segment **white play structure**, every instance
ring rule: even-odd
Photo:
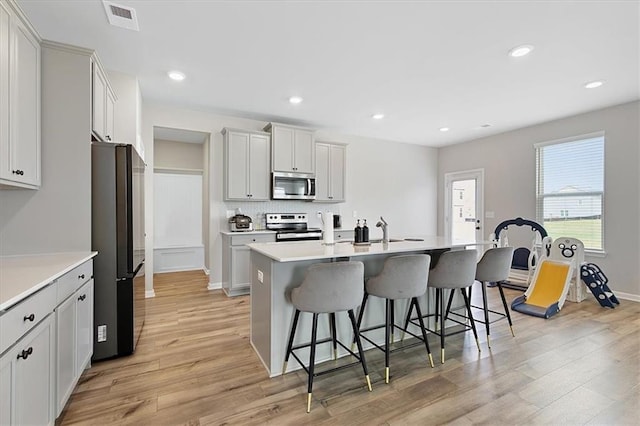
[[[507,282],[501,284],[506,287],[525,290],[525,293],[514,300],[511,305],[512,309],[526,314],[548,318],[560,311],[565,301],[580,302],[586,298],[586,286],[592,293],[601,306],[613,308],[620,303],[609,287],[607,277],[596,264],[585,262],[585,253],[584,244],[579,239],[568,237],[560,237],[553,241],[544,228],[535,222],[520,218],[501,222],[491,237],[497,247],[509,246],[507,229],[510,225],[521,226],[529,226],[534,233],[531,249],[521,247],[514,250],[511,273]]]

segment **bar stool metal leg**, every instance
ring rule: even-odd
[[[428,341],[426,331],[422,314],[417,298],[414,297],[411,303],[415,306],[423,337],[427,352],[431,368],[435,367],[434,366],[433,360]],[[411,307],[409,310],[409,316],[411,311]]]
[[[450,312],[452,303],[453,301],[455,291],[451,291],[449,295],[449,297],[445,313],[445,318],[447,318]]]
[[[386,298],[385,317],[385,378],[385,383],[389,384],[389,356],[390,334],[392,329],[391,320],[391,312],[392,300]]]
[[[440,329],[439,331],[441,343],[441,363],[444,364],[445,360],[445,321],[444,298],[444,289],[438,289],[439,296],[438,298],[440,307],[439,311],[440,315]]]
[[[331,313],[329,314],[329,318],[331,333],[332,339],[333,355],[333,359],[337,361],[337,339],[336,326],[335,313]]]
[[[310,412],[312,396],[312,390],[314,373],[315,361],[315,357],[317,334],[318,313],[313,313],[312,335],[311,339],[310,354],[310,359],[308,369],[308,384],[307,407],[307,413]]]
[[[364,294],[360,308],[358,313],[357,322],[357,329],[359,330],[361,326],[362,321],[367,300],[368,300],[368,295],[365,291]],[[352,341],[351,350],[353,353],[355,350],[355,346],[356,340],[354,334],[354,337]]]
[[[439,329],[440,311],[440,295],[441,289],[436,288],[435,307],[435,314],[434,318],[435,324],[434,329],[437,333]]]
[[[466,307],[467,307],[467,311],[476,342],[479,353],[481,350],[479,343],[477,331],[475,326],[475,322],[472,315],[470,302],[466,292],[464,288],[461,288],[460,290],[464,299]]]
[[[292,351],[293,343],[296,329],[300,313],[296,308],[293,321],[290,334],[284,361],[282,371],[283,376],[286,372],[289,357]]]
[[[407,312],[404,323],[404,328],[402,329],[401,338],[401,342],[404,341],[405,334],[410,322],[413,311],[414,303],[414,299],[418,300],[416,299],[418,298],[412,298],[410,302],[410,304],[407,310]]]
[[[489,348],[491,347],[490,338],[490,332],[489,311],[487,297],[486,281],[481,281],[482,293],[483,304],[484,320],[487,338],[487,344]]]
[[[368,389],[371,393],[372,389],[369,375],[364,355],[358,328],[353,310],[348,310],[348,314],[352,324],[354,336],[358,350],[359,355],[365,376],[366,381]]]
[[[390,300],[390,324],[391,328],[390,333],[390,340],[392,344],[394,343],[394,339],[395,331],[394,333],[395,317],[395,302],[394,300]]]
[[[510,328],[513,337],[515,337],[512,321],[509,310],[501,283],[497,281],[497,286],[499,290],[505,312]]]

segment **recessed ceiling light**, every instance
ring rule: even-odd
[[[380,113],[375,113],[377,114],[373,114],[372,117],[374,119],[379,120],[383,118],[384,118],[384,114]]]
[[[603,85],[603,81],[592,81],[585,84],[584,87],[588,89],[591,89],[599,87]]]
[[[532,45],[522,45],[514,48],[509,51],[509,56],[514,57],[521,57],[526,55],[530,53],[534,48]]]
[[[175,81],[182,81],[186,78],[185,74],[179,71],[172,71],[168,72],[169,79],[170,78]]]
[[[450,130],[448,127],[443,127],[439,129],[439,131],[444,132],[446,132]]]
[[[302,102],[303,100],[303,98],[299,96],[293,96],[289,98],[289,102],[292,104],[298,104]]]

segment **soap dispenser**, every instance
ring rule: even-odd
[[[362,228],[362,242],[368,243],[369,241],[369,228],[368,228],[366,219],[364,219],[364,224]]]
[[[357,224],[354,230],[354,242],[357,243],[362,243],[363,241],[363,229],[360,224],[360,220],[358,218],[357,223]]]

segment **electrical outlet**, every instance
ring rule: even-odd
[[[357,211],[355,210],[353,210],[352,215],[353,218],[357,218],[358,217],[357,215]]]
[[[263,271],[259,270],[257,272],[258,281],[261,283],[263,283],[264,278]]]
[[[105,325],[99,325],[98,328],[98,332],[97,341],[100,342],[105,342],[107,339],[107,326]]]

